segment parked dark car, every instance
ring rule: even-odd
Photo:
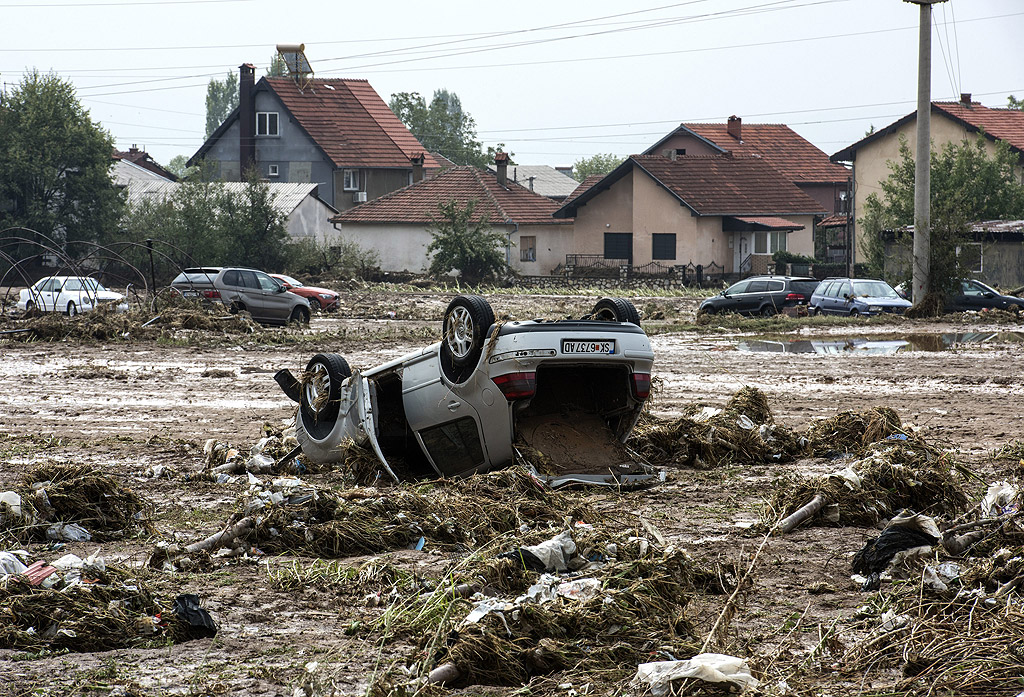
[[[949,296],[945,300],[945,311],[952,312],[975,311],[985,309],[1000,309],[1015,312],[1024,312],[1024,298],[1001,294],[996,290],[977,280],[961,280],[961,293]]]
[[[283,285],[268,274],[259,270],[235,267],[197,267],[186,269],[171,282],[170,287],[185,297],[207,302],[221,302],[232,312],[248,311],[254,320],[262,324],[284,325],[290,321],[308,324],[311,313],[309,304],[306,299],[287,291]]]
[[[717,295],[706,299],[699,305],[698,312],[713,314],[727,312],[733,312],[746,315],[772,316],[780,312],[785,308],[806,305],[818,284],[818,280],[810,277],[784,276],[754,276],[735,283]]]
[[[872,316],[883,312],[901,314],[913,304],[909,301],[903,298],[887,282],[877,279],[855,279],[845,278],[824,278],[810,298],[810,314],[834,314],[852,316]]]

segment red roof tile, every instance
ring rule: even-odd
[[[849,215],[844,213],[839,213],[828,216],[818,223],[818,227],[845,227],[849,220]]]
[[[503,188],[493,174],[473,167],[457,166],[439,172],[436,176],[421,181],[345,211],[333,218],[331,222],[350,223],[387,223],[430,224],[437,213],[437,204],[455,199],[461,203],[477,200],[475,220],[482,220],[492,225],[513,224],[564,224],[572,221],[553,219],[552,215],[561,205],[510,180]]]
[[[374,90],[366,80],[348,79],[315,79],[303,89],[291,78],[264,77],[260,80],[257,89],[264,85],[273,91],[300,125],[332,161],[335,167],[409,168],[411,156],[421,153],[425,155],[424,168],[436,169],[438,164]]]
[[[933,109],[941,110],[951,117],[971,126],[977,129],[984,129],[985,133],[996,139],[1005,141],[1011,146],[1018,150],[1024,150],[1024,111],[1005,108],[989,108],[973,101],[969,107],[961,102],[933,102]]]
[[[699,215],[772,216],[825,213],[822,206],[759,157],[718,156],[682,156],[674,160],[659,156],[633,156],[629,159],[649,174]]]
[[[847,181],[850,175],[849,170],[830,161],[828,155],[792,130],[789,126],[781,124],[741,124],[741,139],[737,139],[728,133],[728,125],[724,123],[693,123],[681,125],[735,155],[759,155],[777,170],[795,183],[826,183]]]
[[[603,179],[607,175],[599,174],[593,174],[587,176],[584,181],[580,183],[577,187],[562,203],[563,205],[571,202],[588,190],[595,184]]]

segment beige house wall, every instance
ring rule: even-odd
[[[631,172],[615,183],[607,190],[578,208],[574,223],[573,244],[575,254],[604,254],[604,232],[633,232],[632,212],[633,208],[633,182],[636,172]]]
[[[361,224],[347,223],[327,235],[328,242],[342,240],[357,243],[362,249],[375,251],[379,256],[382,271],[423,273],[430,265],[427,249],[432,239],[428,226],[398,223],[388,224]],[[509,251],[510,264],[513,270],[524,275],[548,275],[559,263],[564,264],[566,254],[572,253],[573,224],[552,225],[521,225],[517,231],[516,226],[493,226],[493,230],[510,239],[513,244]],[[519,238],[524,235],[536,237],[537,262],[521,262]]]
[[[881,184],[891,173],[888,162],[899,162],[900,135],[905,136],[912,155],[916,159],[916,118],[905,124],[895,132],[857,149],[854,164],[854,219],[855,260],[858,264],[866,259],[860,219],[864,216],[866,199],[873,193],[882,196]],[[933,110],[931,122],[931,145],[933,151],[939,151],[946,143],[960,143],[965,139],[973,143],[979,134]],[[988,155],[995,156],[996,144],[986,139],[985,144]]]

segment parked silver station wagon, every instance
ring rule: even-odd
[[[432,470],[442,476],[463,476],[511,464],[517,443],[529,445],[559,464],[559,471],[548,477],[548,484],[592,483],[621,485],[650,480],[651,468],[634,461],[624,444],[638,419],[649,390],[654,355],[634,305],[620,298],[603,298],[584,319],[509,321],[495,324],[491,307],[481,296],[461,295],[452,300],[444,316],[442,341],[369,370],[356,371],[338,354],[315,354],[299,379],[285,368],[274,377],[287,395],[299,404],[296,420],[297,436],[305,456],[322,463],[342,460],[346,444],[354,443],[372,450],[391,476],[399,480],[391,465],[399,461],[405,469]]]

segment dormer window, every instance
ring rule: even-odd
[[[256,136],[279,136],[279,116],[277,112],[256,112]]]

